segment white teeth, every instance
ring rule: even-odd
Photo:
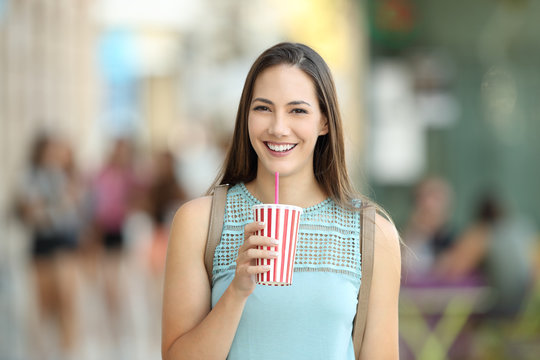
[[[281,152],[287,151],[293,148],[296,145],[291,144],[283,145],[277,145],[269,143],[267,143],[267,145],[272,151]]]

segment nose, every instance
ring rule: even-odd
[[[276,112],[273,117],[268,129],[269,134],[279,138],[280,137],[284,137],[290,135],[290,129],[287,118],[286,114]]]

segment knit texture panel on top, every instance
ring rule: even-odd
[[[359,240],[360,236],[360,219],[359,212],[344,209],[336,205],[330,198],[303,211],[300,222],[295,265],[291,286],[273,286],[257,285],[247,300],[227,358],[231,360],[321,359],[328,360],[354,360],[354,349],[352,339],[353,322],[356,312],[361,275]],[[253,221],[252,206],[261,203],[250,194],[243,183],[229,188],[222,236],[215,252],[213,266],[212,307],[216,305],[234,278],[236,254],[243,241],[245,225]]]
[[[361,263],[359,247],[360,231],[360,217],[359,212],[344,209],[329,198],[316,205],[303,210],[300,222],[294,272],[330,272],[342,274],[359,287],[361,275]],[[221,240],[216,248],[213,263],[213,281],[229,272],[234,271],[236,264],[235,262],[239,247],[243,244],[244,228],[246,224],[254,221],[252,206],[262,203],[247,190],[244,184],[240,183],[230,188],[227,195],[227,203]]]

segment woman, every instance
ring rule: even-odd
[[[78,246],[81,221],[83,190],[73,158],[72,149],[66,142],[56,136],[40,134],[34,139],[28,168],[21,183],[20,193],[17,197],[21,219],[30,230],[32,239],[31,247],[33,272],[35,283],[39,326],[32,327],[36,337],[36,348],[40,355],[47,357],[45,345],[42,334],[47,329],[43,325],[52,319],[58,330],[59,348],[67,355],[73,352],[77,344],[77,323],[76,308],[77,304],[76,253]]]
[[[342,126],[332,77],[323,59],[309,47],[301,44],[281,43],[267,50],[255,61],[247,77],[239,106],[232,144],[217,183],[229,184],[222,239],[215,252],[212,285],[208,282],[203,261],[212,198],[204,197],[188,202],[179,209],[173,222],[167,259],[164,297],[162,355],[166,359],[354,359],[351,334],[361,273],[358,245],[360,233],[358,208],[345,165]],[[376,221],[375,258],[367,324],[361,355],[362,359],[394,359],[398,357],[398,299],[400,276],[399,238],[391,222],[378,215]],[[255,274],[269,271],[265,266],[255,266],[255,258],[276,258],[275,252],[256,249],[258,245],[274,246],[273,239],[254,235],[263,225],[253,222],[251,206],[258,203],[272,203],[274,198],[274,172],[280,172],[280,202],[304,207],[300,228],[293,284],[289,287],[255,286]]]

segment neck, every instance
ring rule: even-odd
[[[314,177],[304,177],[300,178],[291,176],[281,176],[279,183],[279,203],[299,206],[305,208],[315,205],[326,199],[327,195],[316,181]],[[249,191],[258,199],[263,203],[274,203],[275,198],[274,193],[275,188],[273,176],[262,176],[258,174],[257,178],[246,185]]]

